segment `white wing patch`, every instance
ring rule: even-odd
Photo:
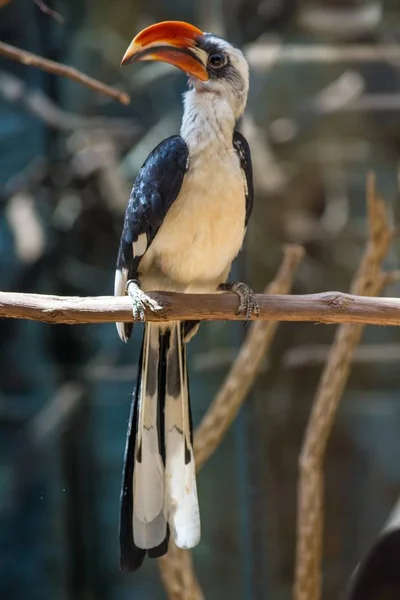
[[[233,144],[239,158],[240,163],[244,162],[245,164],[246,162],[246,157],[241,143],[237,141],[234,141]],[[243,180],[245,193],[246,197],[248,196],[248,186],[247,179],[245,171],[241,165],[241,172]]]
[[[146,233],[141,233],[138,237],[137,241],[133,243],[133,253],[134,257],[140,257],[144,255],[147,249],[147,237]]]
[[[245,173],[243,169],[241,169],[241,170],[244,186],[246,198],[248,195],[248,187],[247,178]]]
[[[121,296],[125,295],[126,291],[126,285],[128,278],[128,269],[124,268],[121,270],[117,268],[115,273],[114,294],[116,296]],[[121,340],[126,343],[127,339],[125,334],[125,330],[124,323],[116,323],[117,332]]]

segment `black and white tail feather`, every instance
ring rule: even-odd
[[[192,425],[186,365],[186,348],[184,338],[184,325],[177,322],[168,324],[146,323],[143,340],[137,384],[133,397],[125,454],[123,482],[121,496],[120,539],[120,563],[123,570],[133,571],[140,567],[147,552],[150,557],[157,557],[167,553],[169,534],[179,548],[191,548],[197,545],[200,539],[200,521],[192,440]]]

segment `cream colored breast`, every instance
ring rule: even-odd
[[[202,290],[207,289],[206,283],[210,281],[210,289],[214,289],[215,281],[221,281],[224,273],[240,250],[243,241],[245,218],[245,194],[243,178],[236,152],[232,150],[221,155],[206,156],[202,155],[192,159],[178,197],[168,212],[164,221],[150,247],[141,261],[140,271],[151,276],[151,272],[157,270],[170,284],[170,289],[194,289],[197,283]]]

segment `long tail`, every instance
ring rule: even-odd
[[[165,493],[164,512],[171,530],[171,535],[177,546],[181,548],[191,548],[197,545],[200,539],[200,521],[192,440],[192,422],[189,395],[186,360],[186,348],[183,338],[183,325],[178,322],[171,327],[167,354],[165,416]]]
[[[133,397],[125,454],[123,480],[121,494],[120,539],[120,562],[122,570],[133,571],[140,567],[147,552],[151,558],[166,554],[168,547],[169,529],[176,544],[184,549],[194,547],[200,539],[200,523],[192,442],[192,426],[186,366],[186,355],[182,324],[161,325],[148,322],[145,327],[137,384]]]

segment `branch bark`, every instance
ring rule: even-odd
[[[35,117],[42,120],[47,125],[61,131],[69,132],[79,130],[89,132],[94,130],[106,132],[110,137],[130,141],[138,138],[142,127],[133,120],[121,117],[84,116],[79,114],[68,112],[58,106],[40,90],[31,88],[21,79],[12,74],[0,69],[0,97],[9,103],[18,104]]]
[[[158,564],[161,578],[169,600],[204,600],[204,595],[199,583],[194,569],[192,555],[190,551],[179,549],[170,539],[167,557],[163,557],[158,560]]]
[[[68,78],[98,92],[106,95],[126,105],[130,103],[130,98],[128,94],[105,84],[93,78],[88,76],[74,68],[39,56],[30,52],[18,48],[0,41],[0,55],[23,64],[35,67],[50,73]]]
[[[369,297],[332,291],[317,294],[299,295],[274,295],[258,294],[257,298],[260,306],[260,316],[251,318],[264,321],[297,321],[325,323],[350,323],[400,326],[400,298],[390,298]],[[71,297],[9,292],[0,292],[0,317],[18,318],[41,321],[52,324],[58,323],[69,324],[100,323],[122,321],[129,322],[134,320],[129,297],[100,296],[96,297]],[[153,292],[148,295],[159,303],[160,309],[154,312],[146,309],[146,320],[157,322],[176,320],[246,320],[245,316],[236,314],[238,303],[237,295],[231,293],[215,294],[180,294],[164,292]]]
[[[363,333],[363,324],[343,324],[337,330],[325,368],[321,377],[307,427],[299,462],[298,514],[297,529],[296,567],[294,591],[294,600],[320,600],[322,588],[321,577],[321,567],[323,535],[323,521],[324,483],[323,470],[326,447],[334,422],[335,417],[349,374],[354,353]],[[387,276],[381,272],[381,265],[388,251],[392,237],[384,202],[376,193],[374,177],[370,175],[367,182],[367,199],[369,238],[361,263],[352,283],[351,292],[358,295],[377,295],[388,281]]]
[[[245,400],[255,380],[262,361],[271,344],[278,326],[277,322],[267,321],[260,321],[252,324],[247,336],[243,343],[238,355],[225,380],[194,435],[194,445],[196,468],[200,469],[215,451]],[[203,600],[204,596],[199,585],[194,569],[190,552],[177,548],[171,539],[167,559],[160,559],[159,566],[162,579],[170,600]],[[283,262],[274,280],[266,289],[270,294],[279,294],[290,291],[294,275],[303,255],[303,248],[292,245],[286,247]]]

